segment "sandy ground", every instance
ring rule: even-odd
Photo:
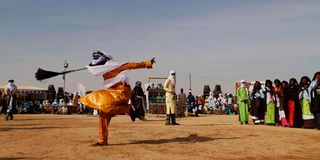
[[[298,129],[266,126],[262,125],[240,125],[237,120],[237,116],[215,115],[201,115],[201,117],[189,117],[176,120],[182,125],[178,126],[164,126],[164,116],[149,115],[146,122],[138,120],[133,123],[128,116],[117,116],[112,119],[110,128],[109,141],[110,145],[106,146],[94,147],[91,145],[97,142],[98,134],[98,119],[96,116],[80,115],[42,115],[15,115],[14,121],[5,121],[2,115],[0,119],[0,160],[5,159],[10,159],[12,160],[21,159],[90,159],[94,160],[101,159],[149,159],[191,159],[195,160],[200,159],[292,159],[319,159],[320,153],[320,131],[315,129]]]

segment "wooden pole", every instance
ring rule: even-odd
[[[189,89],[191,92],[191,73],[189,73]]]

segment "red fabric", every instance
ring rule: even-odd
[[[277,87],[274,87],[273,90],[275,94],[280,94],[281,88],[281,86]]]
[[[198,98],[198,105],[202,105],[203,103],[203,98]]]
[[[289,126],[288,122],[287,122],[286,118],[281,118],[282,127],[283,126]]]
[[[294,101],[290,100],[288,102],[289,116],[289,126],[293,126],[294,124],[294,117],[295,119],[294,114],[295,106]]]

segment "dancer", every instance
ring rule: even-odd
[[[129,81],[126,75],[126,70],[144,68],[152,68],[153,63],[155,63],[154,58],[150,60],[143,62],[137,63],[129,62],[125,63],[121,63],[115,60],[109,55],[107,55],[99,51],[97,51],[92,54],[94,60],[87,67],[90,73],[96,76],[102,76],[104,80],[103,84],[105,88],[104,90],[95,91],[87,95],[80,98],[81,103],[83,103],[86,107],[90,107],[94,109],[100,110],[99,121],[99,142],[95,144],[97,146],[108,145],[108,127],[113,116],[126,113],[129,113],[132,121],[136,120],[134,110],[129,106],[128,102],[131,96],[131,88],[129,84]]]

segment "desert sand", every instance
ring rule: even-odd
[[[217,115],[200,115],[200,117],[194,117],[178,118],[177,122],[181,124],[180,126],[164,126],[164,115],[147,115],[147,121],[136,120],[136,122],[132,122],[128,116],[124,115],[117,116],[112,119],[109,132],[109,145],[96,147],[92,146],[98,139],[98,120],[97,116],[82,115],[52,115],[48,114],[30,115],[20,115],[15,115],[15,119],[11,121],[4,121],[3,115],[0,118],[0,160],[7,159],[11,160],[22,159],[67,159],[90,159],[94,160],[105,159],[121,160],[130,159],[146,159],[150,160],[155,159],[191,159],[195,160],[202,159],[273,159],[320,159],[320,130],[314,129],[300,129],[261,125],[240,125],[237,116]]]

